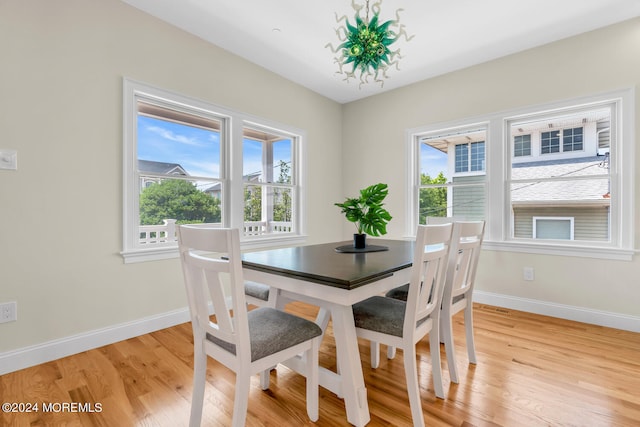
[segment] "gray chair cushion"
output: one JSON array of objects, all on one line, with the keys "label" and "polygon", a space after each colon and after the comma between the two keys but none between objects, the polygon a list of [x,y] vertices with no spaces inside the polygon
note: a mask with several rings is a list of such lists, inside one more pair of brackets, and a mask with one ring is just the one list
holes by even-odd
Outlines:
[{"label": "gray chair cushion", "polygon": [[[409,285],[408,284],[395,288],[391,290],[386,293],[386,297],[397,299],[402,301],[406,301],[408,296]],[[455,303],[461,300],[466,296],[463,295],[459,295],[454,297],[452,303]]]},{"label": "gray chair cushion", "polygon": [[262,300],[267,301],[269,297],[269,293],[270,287],[267,285],[250,281],[245,281],[244,286],[245,294],[256,298]]},{"label": "gray chair cushion", "polygon": [[[263,307],[248,312],[248,316],[251,348],[251,360],[255,361],[321,335],[323,330],[313,322],[285,312],[267,307]],[[207,333],[207,339],[233,354],[236,350],[235,345],[219,339]]]},{"label": "gray chair cushion", "polygon": [[383,333],[395,336],[402,337],[403,326],[405,316],[406,302],[396,299],[379,296],[375,296],[353,305],[354,322],[356,327]]},{"label": "gray chair cushion", "polygon": [[391,290],[386,293],[386,297],[387,297],[403,301],[407,300],[409,288],[409,284],[408,284],[395,288]]}]

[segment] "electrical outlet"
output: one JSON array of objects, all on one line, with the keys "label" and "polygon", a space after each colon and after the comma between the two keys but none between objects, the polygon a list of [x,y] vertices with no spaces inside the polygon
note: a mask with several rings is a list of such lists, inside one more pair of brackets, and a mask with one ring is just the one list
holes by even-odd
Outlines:
[{"label": "electrical outlet", "polygon": [[0,304],[0,323],[12,322],[17,320],[17,302],[9,302]]},{"label": "electrical outlet", "polygon": [[523,279],[526,281],[533,281],[534,279],[534,268],[532,267],[524,267],[523,272]]}]

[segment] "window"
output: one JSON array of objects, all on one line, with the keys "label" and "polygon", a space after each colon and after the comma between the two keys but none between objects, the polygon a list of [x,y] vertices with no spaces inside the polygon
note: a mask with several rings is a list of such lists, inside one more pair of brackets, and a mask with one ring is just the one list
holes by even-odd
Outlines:
[{"label": "window", "polygon": [[633,89],[551,103],[544,106],[529,107],[408,130],[409,158],[407,177],[409,210],[407,235],[414,234],[416,225],[425,223],[426,216],[448,216],[466,219],[488,219],[483,247],[496,250],[630,260],[634,252],[634,197],[633,186],[635,177],[633,124],[634,120]]},{"label": "window", "polygon": [[470,144],[471,155],[470,168],[471,171],[484,171],[485,158],[484,147],[485,144],[484,141],[471,143]]},{"label": "window", "polygon": [[293,203],[296,178],[293,173],[296,169],[295,164],[294,148],[296,144],[296,138],[290,135],[262,129],[255,127],[245,127],[243,133],[243,170],[244,216],[246,234],[257,235],[272,233],[290,233],[293,229]]},{"label": "window", "polygon": [[418,149],[419,172],[415,179],[418,186],[418,201],[417,206],[418,224],[426,224],[426,217],[444,217],[451,216],[470,219],[483,219],[485,207],[484,187],[485,183],[484,169],[485,161],[484,142],[486,138],[486,131],[483,127],[443,129],[415,136]]},{"label": "window", "polygon": [[[541,134],[542,157],[533,156],[527,159],[512,158],[509,201],[513,231],[510,237],[514,239],[559,239],[609,243],[611,235],[610,231],[611,199],[610,195],[611,181],[610,169],[599,152],[611,149],[612,141],[598,141],[598,128],[609,127],[612,121],[613,106],[609,104],[594,106],[576,106],[558,113],[548,112],[533,113],[520,118],[507,120],[512,137],[524,128],[532,135]],[[558,149],[561,138],[563,157],[545,157],[545,148]],[[561,130],[545,131],[557,123],[570,126]],[[571,128],[570,124],[582,124]]]},{"label": "window", "polygon": [[538,239],[574,240],[574,218],[544,217],[533,217],[533,238]]},{"label": "window", "polygon": [[514,148],[513,153],[515,157],[522,157],[531,155],[531,134],[525,135],[514,135]]},{"label": "window", "polygon": [[455,145],[455,172],[458,173],[471,171],[472,172],[484,171],[485,158],[484,149],[484,141],[477,142],[474,142]]},{"label": "window", "polygon": [[185,223],[201,223],[240,228],[243,234],[243,246],[281,244],[285,241],[302,242],[301,185],[302,172],[300,166],[302,131],[273,123],[125,79],[124,84],[124,198],[123,255],[126,263],[177,256],[176,226]]},{"label": "window", "polygon": [[563,152],[572,151],[578,151],[583,150],[583,127],[578,127],[580,128],[565,129],[563,133]]},{"label": "window", "polygon": [[546,132],[542,132],[541,137],[541,154],[558,153],[560,150],[560,138],[559,133],[561,132],[557,131]]}]

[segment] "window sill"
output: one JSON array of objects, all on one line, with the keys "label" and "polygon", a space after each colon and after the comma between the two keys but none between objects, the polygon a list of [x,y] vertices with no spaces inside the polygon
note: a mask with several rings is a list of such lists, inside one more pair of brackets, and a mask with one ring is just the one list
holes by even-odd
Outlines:
[{"label": "window sill", "polygon": [[487,250],[526,253],[591,258],[627,261],[631,261],[636,251],[632,249],[625,249],[610,247],[579,245],[568,245],[511,241],[507,242],[503,241],[490,241],[484,240],[482,247]]},{"label": "window sill", "polygon": [[[177,245],[167,245],[151,248],[137,249],[120,252],[125,264],[170,259],[179,257]],[[241,241],[241,250],[250,250],[265,249],[279,247],[300,245],[306,242],[307,236],[303,235],[289,235],[285,236],[258,236],[250,238],[246,238]]]}]

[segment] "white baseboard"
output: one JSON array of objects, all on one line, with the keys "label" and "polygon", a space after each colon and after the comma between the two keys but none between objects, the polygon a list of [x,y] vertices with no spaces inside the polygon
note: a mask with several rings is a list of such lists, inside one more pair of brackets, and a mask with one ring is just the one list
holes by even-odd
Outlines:
[{"label": "white baseboard", "polygon": [[145,318],[79,334],[3,353],[0,353],[0,375],[26,368],[92,349],[166,328],[189,321],[189,310],[184,308]]},{"label": "white baseboard", "polygon": [[478,303],[513,309],[526,312],[544,315],[591,324],[635,332],[640,332],[640,317],[611,312],[601,311],[580,307],[560,304],[544,301],[511,296],[486,292],[478,290],[474,290],[473,301]]}]

